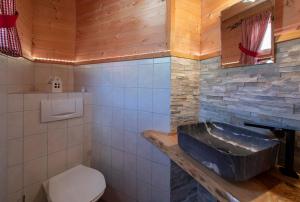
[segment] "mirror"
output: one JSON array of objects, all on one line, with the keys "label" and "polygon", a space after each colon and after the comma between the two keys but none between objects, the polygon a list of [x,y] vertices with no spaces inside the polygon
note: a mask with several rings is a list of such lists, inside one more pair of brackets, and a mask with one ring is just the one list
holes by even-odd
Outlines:
[{"label": "mirror", "polygon": [[222,67],[226,68],[229,67],[237,67],[249,65],[254,65],[270,63],[274,63],[274,42],[273,19],[273,11],[274,5],[273,0],[257,0],[254,2],[240,2],[221,12],[221,40],[222,46],[221,50],[222,56]]}]

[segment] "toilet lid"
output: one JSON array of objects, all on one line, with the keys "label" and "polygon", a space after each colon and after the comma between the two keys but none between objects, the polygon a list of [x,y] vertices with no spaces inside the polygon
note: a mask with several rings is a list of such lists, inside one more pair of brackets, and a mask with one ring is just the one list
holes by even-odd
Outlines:
[{"label": "toilet lid", "polygon": [[48,196],[52,202],[90,202],[102,195],[106,187],[105,179],[103,175],[98,171],[94,169],[79,165],[60,174],[49,179],[45,186]]}]

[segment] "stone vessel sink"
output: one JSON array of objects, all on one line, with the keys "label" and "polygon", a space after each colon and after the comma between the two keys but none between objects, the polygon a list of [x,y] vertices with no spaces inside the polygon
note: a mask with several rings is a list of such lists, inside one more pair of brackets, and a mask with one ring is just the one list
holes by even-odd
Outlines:
[{"label": "stone vessel sink", "polygon": [[279,148],[279,142],[277,139],[273,139],[252,131],[226,124],[222,123],[213,122],[211,123],[201,123],[189,125],[179,126],[177,131],[178,135],[178,144],[183,150],[193,158],[225,179],[232,181],[245,181],[261,173],[270,169],[275,165]]}]

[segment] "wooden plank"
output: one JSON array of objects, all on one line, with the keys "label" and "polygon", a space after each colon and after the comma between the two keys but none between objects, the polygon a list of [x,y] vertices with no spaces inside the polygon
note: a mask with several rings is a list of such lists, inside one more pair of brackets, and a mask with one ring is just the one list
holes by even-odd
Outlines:
[{"label": "wooden plank", "polygon": [[166,28],[166,17],[167,9],[165,0],[134,0],[126,0],[110,1],[106,0],[97,2],[88,0],[81,1],[77,0],[77,29],[76,58],[85,61],[90,60],[95,61],[99,61],[103,59],[107,60],[114,57],[118,58],[127,57],[127,55],[145,55],[168,50],[167,43]]},{"label": "wooden plank", "polygon": [[76,25],[76,15],[75,17],[76,8],[75,1],[71,0],[62,1],[50,0],[33,0],[33,25],[32,44],[33,42],[32,51],[32,56],[39,58],[48,58],[62,60],[74,60],[75,58]]},{"label": "wooden plank", "polygon": [[21,45],[22,47],[23,57],[30,59],[31,59],[32,39],[32,11],[33,13],[32,4],[32,0],[17,0],[16,2],[18,13],[19,11],[19,17],[17,21],[17,26],[18,32],[20,39]]},{"label": "wooden plank", "polygon": [[170,20],[171,31],[170,32],[170,48],[172,56],[194,59],[198,58],[200,54],[200,41],[201,19],[201,0],[193,0],[189,1],[179,0],[170,0],[170,11],[169,15],[171,15]]}]

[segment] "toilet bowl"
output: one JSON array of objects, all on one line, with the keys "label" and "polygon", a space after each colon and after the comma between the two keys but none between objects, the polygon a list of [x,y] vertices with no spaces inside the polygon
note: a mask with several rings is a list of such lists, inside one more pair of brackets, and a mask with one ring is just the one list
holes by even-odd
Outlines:
[{"label": "toilet bowl", "polygon": [[103,194],[105,190],[106,186],[105,178],[102,173],[94,169],[81,165],[79,165],[49,179],[43,183],[43,186],[47,195],[48,202],[96,202]]}]

